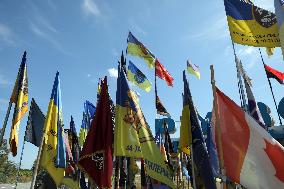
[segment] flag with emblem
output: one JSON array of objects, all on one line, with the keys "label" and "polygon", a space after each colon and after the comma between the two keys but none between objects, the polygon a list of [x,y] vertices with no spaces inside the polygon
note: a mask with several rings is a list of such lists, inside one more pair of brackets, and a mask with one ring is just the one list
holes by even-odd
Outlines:
[{"label": "flag with emblem", "polygon": [[43,135],[44,138],[43,143],[43,147],[40,162],[41,167],[47,170],[50,175],[58,187],[64,175],[66,164],[66,156],[64,138],[63,118],[62,113],[62,109],[61,94],[60,85],[59,72],[57,72],[54,83],[46,117]]},{"label": "flag with emblem", "polygon": [[111,188],[111,180],[113,165],[112,166],[113,154],[112,146],[113,144],[113,128],[114,124],[112,118],[113,117],[110,104],[110,99],[108,91],[107,79],[106,77],[102,82],[101,95],[98,102],[96,112],[93,120],[92,125],[88,134],[82,150],[78,164],[80,169],[87,174],[88,178],[93,182],[100,188]]},{"label": "flag with emblem", "polygon": [[28,110],[28,83],[27,70],[26,57],[26,53],[25,51],[22,60],[15,83],[14,87],[10,100],[10,102],[15,103],[14,111],[13,116],[9,142],[10,144],[10,149],[14,158],[17,154],[18,142],[18,133],[21,119],[22,119],[25,114]]},{"label": "flag with emblem", "polygon": [[149,49],[144,46],[144,44],[137,40],[135,36],[130,32],[129,32],[127,40],[128,47],[127,45],[127,53],[133,55],[133,56],[137,56],[143,58],[146,62],[149,68],[154,68],[155,62],[155,56],[151,53]]},{"label": "flag with emblem", "polygon": [[129,62],[127,74],[127,77],[129,81],[130,81],[136,85],[140,88],[146,91],[146,92],[150,92],[152,85],[151,83],[143,73],[130,61]]},{"label": "flag with emblem", "polygon": [[[223,151],[224,167],[226,171],[226,175],[229,179],[242,185],[246,188],[272,188],[270,189],[279,188],[284,188],[284,166],[281,160],[284,159],[284,147],[278,142],[247,113],[242,110],[238,105],[217,88],[216,87],[217,104],[220,117],[219,117],[221,132],[221,139]],[[216,134],[216,127],[215,129],[214,128]]]},{"label": "flag with emblem", "polygon": [[280,42],[276,16],[275,14],[271,12],[256,6],[251,3],[248,3],[242,0],[224,0],[225,9],[227,17],[228,24],[231,37],[234,42],[239,44],[260,47],[270,47],[268,48],[276,47],[280,47]]}]

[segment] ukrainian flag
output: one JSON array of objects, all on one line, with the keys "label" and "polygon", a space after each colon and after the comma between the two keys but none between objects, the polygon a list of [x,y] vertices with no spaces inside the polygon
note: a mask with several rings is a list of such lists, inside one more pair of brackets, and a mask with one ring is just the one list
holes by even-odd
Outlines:
[{"label": "ukrainian flag", "polygon": [[268,11],[253,5],[254,4],[247,3],[241,0],[224,0],[224,2],[227,18],[229,28],[232,40],[236,43],[240,44],[245,45],[260,47],[267,47],[271,48],[280,46],[280,42],[277,23],[276,16],[274,13]]},{"label": "ukrainian flag", "polygon": [[44,129],[44,140],[42,153],[41,160],[41,166],[48,171],[48,172],[58,187],[64,176],[65,169],[66,165],[66,157],[65,146],[63,138],[64,131],[63,122],[61,96],[59,73],[57,71],[56,75],[49,104]]},{"label": "ukrainian flag", "polygon": [[199,67],[196,65],[194,63],[193,65],[189,59],[187,62],[187,69],[188,73],[195,75],[199,80],[200,78],[200,74]]},{"label": "ukrainian flag", "polygon": [[152,84],[150,82],[142,72],[130,61],[129,62],[127,74],[127,77],[129,81],[130,81],[136,85],[140,88],[148,92],[151,90]]},{"label": "ukrainian flag", "polygon": [[127,40],[128,45],[127,48],[127,53],[133,55],[133,56],[137,56],[144,59],[148,65],[149,68],[154,68],[155,63],[155,59],[156,59],[154,55],[150,52],[150,50],[145,47],[144,44],[143,44],[134,37],[130,31]]},{"label": "ukrainian flag", "polygon": [[274,0],[275,9],[276,17],[277,15],[277,20],[279,28],[279,32],[281,44],[283,59],[284,57],[284,0]]}]

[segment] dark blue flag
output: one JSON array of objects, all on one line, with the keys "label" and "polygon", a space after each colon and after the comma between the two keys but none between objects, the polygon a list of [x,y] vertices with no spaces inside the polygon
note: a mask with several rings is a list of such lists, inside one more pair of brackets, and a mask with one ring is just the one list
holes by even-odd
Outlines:
[{"label": "dark blue flag", "polygon": [[25,137],[25,141],[29,142],[33,144],[38,147],[40,146],[43,130],[44,125],[45,121],[45,117],[43,113],[41,111],[39,107],[36,103],[34,99],[32,98],[30,109],[29,113],[28,120],[26,128]]}]

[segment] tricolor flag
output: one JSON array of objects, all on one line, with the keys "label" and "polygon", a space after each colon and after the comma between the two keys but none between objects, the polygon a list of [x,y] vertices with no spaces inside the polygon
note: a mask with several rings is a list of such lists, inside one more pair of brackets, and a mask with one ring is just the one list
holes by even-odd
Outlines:
[{"label": "tricolor flag", "polygon": [[166,81],[166,82],[168,86],[173,86],[173,80],[174,80],[173,78],[163,65],[160,63],[158,59],[157,58],[155,62],[156,72],[155,70],[156,76],[157,76],[161,79]]},{"label": "tricolor flag", "polygon": [[10,144],[10,149],[14,158],[17,154],[18,142],[18,134],[20,122],[23,117],[28,110],[28,83],[27,70],[26,57],[26,53],[25,51],[22,60],[15,83],[14,87],[10,100],[10,102],[15,103],[14,111],[11,129],[9,142]]},{"label": "tricolor flag", "polygon": [[258,7],[250,3],[246,3],[245,1],[241,0],[224,0],[225,9],[230,33],[233,41],[239,44],[260,47],[280,47],[280,42],[277,23],[276,16],[275,14],[264,9]]},{"label": "tricolor flag", "polygon": [[54,83],[46,117],[43,136],[44,137],[43,146],[40,164],[42,168],[46,169],[58,187],[64,175],[66,164],[66,149],[64,141],[64,134],[62,109],[61,94],[59,72],[57,72]]},{"label": "tricolor flag", "polygon": [[155,57],[150,51],[150,50],[145,47],[144,44],[139,41],[135,38],[131,32],[129,32],[127,40],[128,45],[127,48],[127,53],[133,55],[133,56],[137,56],[143,58],[146,62],[147,63],[149,68],[154,68],[156,58]]},{"label": "tricolor flag", "polygon": [[98,102],[96,112],[92,124],[85,141],[80,157],[78,164],[79,168],[86,173],[91,180],[100,188],[111,188],[111,179],[113,166],[112,164],[113,156],[113,152],[112,148],[113,144],[113,116],[111,110],[109,93],[108,92],[107,77],[102,81],[101,95]]},{"label": "tricolor flag", "polygon": [[284,57],[284,7],[283,3],[284,5],[284,0],[274,0],[275,12],[277,19],[278,26],[279,30],[279,36],[281,44],[283,59]]},{"label": "tricolor flag", "polygon": [[273,78],[277,80],[280,84],[283,84],[284,78],[284,73],[283,73],[279,71],[274,69],[267,65],[265,65],[265,70],[267,74],[268,79],[269,78]]},{"label": "tricolor flag", "polygon": [[198,66],[194,64],[189,60],[187,60],[187,69],[188,73],[195,75],[199,80],[200,78],[200,73],[199,66]]},{"label": "tricolor flag", "polygon": [[146,92],[150,92],[152,85],[151,83],[143,73],[130,61],[129,62],[127,73],[127,79],[136,85],[140,88],[146,91]]},{"label": "tricolor flag", "polygon": [[[221,139],[223,150],[223,156],[226,175],[229,179],[240,184],[249,189],[277,189],[284,188],[284,165],[282,161],[284,158],[284,147],[279,143],[247,113],[245,112],[234,102],[217,88],[216,87],[217,104],[220,117]],[[215,135],[217,131],[215,127]]]}]

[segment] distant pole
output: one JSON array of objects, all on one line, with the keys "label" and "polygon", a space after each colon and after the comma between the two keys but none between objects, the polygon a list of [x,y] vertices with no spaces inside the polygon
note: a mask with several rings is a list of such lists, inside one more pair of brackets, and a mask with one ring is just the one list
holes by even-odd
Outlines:
[{"label": "distant pole", "polygon": [[3,126],[1,131],[0,142],[0,148],[2,146],[4,135],[7,124],[11,109],[12,105],[12,103],[10,100],[9,104],[6,114]]},{"label": "distant pole", "polygon": [[218,106],[217,101],[216,92],[215,79],[214,74],[214,70],[213,65],[210,66],[211,74],[211,81],[213,96],[214,100],[213,101],[213,109],[215,114],[216,124],[216,133],[218,149],[218,152],[220,164],[221,173],[223,178],[222,177],[222,181],[224,179],[225,184],[223,184],[223,189],[225,189],[227,188],[226,183],[226,174],[224,164],[224,159],[222,142],[221,137],[222,139],[221,135],[220,118]]},{"label": "distant pole", "polygon": [[267,78],[270,88],[271,93],[273,98],[275,107],[277,112],[280,124],[281,126],[282,124],[282,123],[280,115],[278,111],[278,109],[275,98],[272,87],[271,82],[266,71],[265,66],[264,60],[261,52],[261,50],[259,47],[259,51],[262,61],[264,70],[265,70]]},{"label": "distant pole", "polygon": [[25,142],[26,141],[24,138],[23,146],[22,147],[20,159],[19,166],[17,172],[16,180],[15,185],[15,189],[17,188],[18,180],[20,175],[20,171],[22,160],[24,150]]}]

